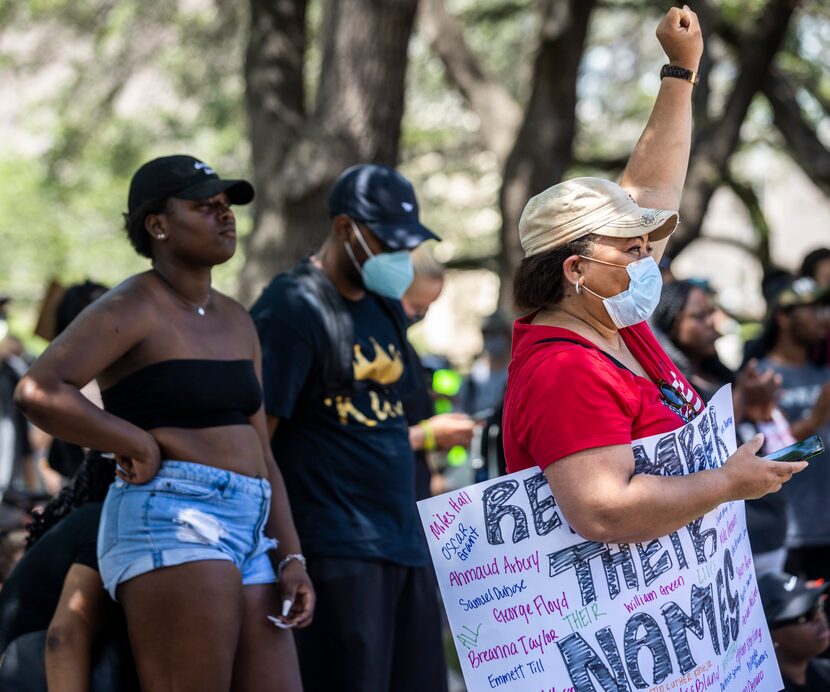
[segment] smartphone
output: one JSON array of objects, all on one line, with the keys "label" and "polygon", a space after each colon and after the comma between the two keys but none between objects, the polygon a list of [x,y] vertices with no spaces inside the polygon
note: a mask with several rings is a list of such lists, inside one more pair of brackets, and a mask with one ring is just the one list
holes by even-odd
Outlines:
[{"label": "smartphone", "polygon": [[813,435],[802,441],[786,447],[764,457],[765,460],[782,461],[796,461],[807,460],[825,451],[825,447],[821,438],[817,435]]}]

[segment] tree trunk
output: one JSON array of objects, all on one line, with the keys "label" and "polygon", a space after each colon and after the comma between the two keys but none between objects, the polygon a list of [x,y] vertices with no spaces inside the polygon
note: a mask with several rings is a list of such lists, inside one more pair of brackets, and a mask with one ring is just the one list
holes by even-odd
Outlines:
[{"label": "tree trunk", "polygon": [[576,84],[590,16],[595,4],[594,0],[545,0],[541,45],[535,61],[531,94],[517,138],[505,164],[500,199],[502,218],[502,237],[499,271],[501,279],[500,306],[510,309],[510,278],[524,255],[519,242],[518,223],[522,211],[529,198],[561,180],[571,161],[576,122]]},{"label": "tree trunk", "polygon": [[304,114],[302,85],[305,44],[305,2],[301,0],[251,0],[251,33],[246,70],[255,182],[258,194],[254,230],[247,243],[247,259],[240,278],[240,297],[244,304],[253,301],[270,278],[319,246],[330,230],[326,199],[329,186],[346,167],[363,161],[396,164],[403,111],[408,42],[412,31],[417,0],[325,0],[322,34],[323,54],[316,104],[311,115]]},{"label": "tree trunk", "polygon": [[251,24],[245,67],[247,108],[252,152],[252,164],[256,198],[254,204],[254,228],[246,243],[246,262],[240,277],[239,297],[248,304],[269,278],[278,264],[284,245],[284,199],[278,179],[281,166],[294,142],[301,136],[306,118],[305,112],[304,67],[306,40],[306,0],[250,0]]},{"label": "tree trunk", "polygon": [[745,36],[739,52],[735,83],[722,116],[698,140],[693,149],[680,214],[682,223],[673,235],[669,247],[671,254],[676,255],[700,235],[703,219],[712,196],[722,180],[722,171],[726,171],[731,156],[739,141],[741,127],[753,98],[762,87],[787,31],[796,3],[791,0],[770,0],[758,21],[755,30]]}]

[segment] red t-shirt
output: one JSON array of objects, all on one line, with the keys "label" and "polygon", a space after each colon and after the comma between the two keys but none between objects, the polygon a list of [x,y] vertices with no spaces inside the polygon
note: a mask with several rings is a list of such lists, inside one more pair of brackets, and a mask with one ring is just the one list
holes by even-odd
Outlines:
[{"label": "red t-shirt", "polygon": [[[702,411],[705,404],[666,354],[645,322],[620,330],[623,340],[650,378],[644,378],[613,362],[589,341],[567,329],[531,324],[532,314],[515,322],[513,335],[513,351],[505,400],[503,426],[507,471],[512,472],[535,466],[544,469],[552,463],[574,453],[601,446],[629,444],[634,440],[675,430],[687,421],[666,402],[656,383],[662,382],[671,386],[685,401],[682,412],[688,418]],[[586,346],[566,342],[537,343],[549,338],[563,338],[576,341]]]}]

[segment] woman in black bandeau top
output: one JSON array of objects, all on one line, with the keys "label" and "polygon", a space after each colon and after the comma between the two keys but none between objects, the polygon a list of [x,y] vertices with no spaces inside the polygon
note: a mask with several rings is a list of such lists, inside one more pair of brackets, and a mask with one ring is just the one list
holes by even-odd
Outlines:
[{"label": "woman in black bandeau top", "polygon": [[[35,363],[17,389],[17,402],[34,424],[58,438],[115,454],[118,467],[102,511],[97,550],[103,587],[122,604],[143,691],[301,690],[301,683],[290,628],[310,624],[315,596],[307,575],[282,478],[270,450],[261,398],[261,358],[256,332],[247,312],[236,302],[211,288],[211,268],[230,259],[236,248],[235,220],[230,205],[251,202],[254,188],[244,180],[222,180],[209,166],[189,156],[168,156],[144,164],[132,178],[126,220],[128,236],[138,252],[152,260],[152,270],[131,277],[87,308]],[[104,411],[87,401],[78,390],[95,378],[102,391]]]}]

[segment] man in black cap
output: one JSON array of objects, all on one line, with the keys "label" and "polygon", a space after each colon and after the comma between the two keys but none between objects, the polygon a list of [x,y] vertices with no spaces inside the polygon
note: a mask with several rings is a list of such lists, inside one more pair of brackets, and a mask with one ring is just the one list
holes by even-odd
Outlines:
[{"label": "man in black cap", "polygon": [[830,689],[830,660],[816,658],[830,646],[830,630],[824,608],[824,602],[828,584],[812,585],[792,575],[783,573],[769,573],[759,578],[758,585],[765,613],[779,665],[787,692],[825,692]]},{"label": "man in black cap", "polygon": [[435,235],[419,222],[417,201],[411,184],[398,172],[383,165],[365,164],[348,169],[336,181],[329,195],[330,233],[320,250],[271,282],[251,310],[262,342],[264,395],[274,453],[284,477],[318,601],[314,624],[296,635],[305,692],[334,689],[364,692],[446,690],[446,682],[437,605],[415,501],[414,463],[402,398],[410,386],[414,365],[407,356],[405,315],[400,300],[414,276],[410,251]]}]

